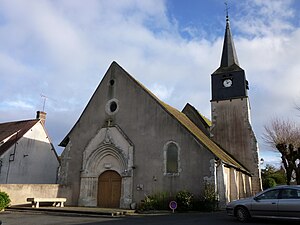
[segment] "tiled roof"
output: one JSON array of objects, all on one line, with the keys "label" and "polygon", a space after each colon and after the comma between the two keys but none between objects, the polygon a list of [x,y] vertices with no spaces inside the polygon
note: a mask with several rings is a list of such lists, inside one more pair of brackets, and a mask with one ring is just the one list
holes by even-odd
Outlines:
[{"label": "tiled roof", "polygon": [[17,141],[31,128],[39,121],[39,119],[36,119],[32,120],[28,120],[11,122],[3,123],[0,124],[0,143],[6,139],[9,138],[4,143],[0,144],[0,156],[4,153]]},{"label": "tiled roof", "polygon": [[[201,124],[206,128],[210,128],[212,124],[210,120],[203,115],[193,106],[189,103],[187,103],[184,108],[183,108],[181,112],[185,114],[189,119],[199,127],[197,123],[196,124],[194,119],[193,121],[193,117]],[[189,116],[194,116],[192,117]]]},{"label": "tiled roof", "polygon": [[[222,161],[228,165],[249,173],[249,171],[241,164],[230,155],[223,149],[220,147],[211,139],[200,130],[186,115],[178,110],[167,104],[162,101],[143,85],[135,79],[122,68],[129,77],[135,82],[139,85],[158,102],[166,111],[170,114],[182,125],[200,142],[217,157],[222,160]],[[207,119],[206,120],[211,126],[211,122]],[[204,119],[202,115],[199,113],[202,117]]]},{"label": "tiled roof", "polygon": [[166,110],[178,120],[183,126],[201,142],[208,149],[216,156],[223,161],[223,162],[242,170],[247,171],[247,169],[242,166],[242,165],[231,156],[227,153],[221,148],[213,141],[198,128],[185,114],[170,106],[164,103],[162,103]]},{"label": "tiled roof", "polygon": [[202,118],[207,124],[209,127],[213,124],[212,123],[208,118],[203,115],[198,111],[197,111]]},{"label": "tiled roof", "polygon": [[[143,85],[135,79],[126,71],[119,65],[114,61],[110,66],[108,70],[117,71],[113,68],[117,68],[124,72],[130,79],[138,85],[146,92],[156,100],[159,105],[168,113],[174,118],[185,128],[203,145],[217,157],[229,166],[232,166],[245,172],[249,173],[249,171],[223,149],[220,147],[212,140],[199,129],[185,114],[170,106],[159,99],[149,90]],[[58,146],[66,147],[69,141],[69,135],[74,130],[75,124],[70,132],[66,136]],[[210,121],[204,117],[200,114],[205,121],[210,125]],[[75,123],[78,123],[79,119],[78,121]]]}]

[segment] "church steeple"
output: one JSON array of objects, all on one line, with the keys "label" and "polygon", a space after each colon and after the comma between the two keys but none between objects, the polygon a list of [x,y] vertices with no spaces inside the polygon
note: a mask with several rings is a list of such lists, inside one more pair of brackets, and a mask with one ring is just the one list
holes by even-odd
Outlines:
[{"label": "church steeple", "polygon": [[[249,170],[252,175],[251,183],[253,194],[261,190],[261,186],[259,166],[259,158],[256,138],[251,126],[250,119],[250,107],[248,95],[248,83],[246,79],[245,71],[239,66],[239,64],[232,37],[228,15],[228,7],[226,2],[226,26],[223,47],[220,67],[211,75],[212,98],[211,101],[211,116],[212,120],[211,133],[212,139],[217,143]],[[236,193],[243,193],[243,189],[240,189],[241,192]],[[240,187],[244,188],[242,184]]]},{"label": "church steeple", "polygon": [[243,98],[247,97],[248,83],[246,79],[244,70],[239,66],[239,64],[234,44],[231,32],[228,14],[227,11],[226,20],[226,26],[222,53],[220,66],[212,75],[212,101],[228,100],[238,98]]},{"label": "church steeple", "polygon": [[224,39],[222,55],[220,67],[229,67],[233,65],[234,64],[239,66],[239,64],[232,36],[230,28],[230,24],[228,14],[226,17],[226,26]]}]

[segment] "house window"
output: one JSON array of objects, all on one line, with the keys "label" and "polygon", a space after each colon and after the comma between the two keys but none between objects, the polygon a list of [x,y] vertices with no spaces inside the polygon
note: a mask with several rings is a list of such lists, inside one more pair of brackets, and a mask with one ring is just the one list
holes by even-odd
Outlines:
[{"label": "house window", "polygon": [[179,175],[180,170],[179,151],[179,147],[177,143],[172,141],[170,141],[165,145],[164,149],[165,175]]}]

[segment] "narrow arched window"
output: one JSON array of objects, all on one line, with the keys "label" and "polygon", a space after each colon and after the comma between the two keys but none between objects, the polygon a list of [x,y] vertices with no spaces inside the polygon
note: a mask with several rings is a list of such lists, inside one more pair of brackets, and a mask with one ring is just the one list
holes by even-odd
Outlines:
[{"label": "narrow arched window", "polygon": [[164,149],[164,160],[165,170],[164,174],[167,175],[172,175],[178,176],[180,171],[180,158],[179,153],[180,155],[180,150],[178,145],[177,143],[173,141],[169,141],[169,142],[165,144]]},{"label": "narrow arched window", "polygon": [[167,157],[166,172],[169,173],[178,173],[178,149],[175,143],[170,143],[167,148]]}]

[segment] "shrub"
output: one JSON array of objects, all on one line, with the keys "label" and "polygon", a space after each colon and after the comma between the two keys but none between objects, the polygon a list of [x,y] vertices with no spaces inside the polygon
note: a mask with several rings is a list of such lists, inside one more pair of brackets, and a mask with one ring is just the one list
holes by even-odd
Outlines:
[{"label": "shrub", "polygon": [[286,176],[284,169],[281,168],[279,169],[276,168],[272,165],[267,164],[265,168],[261,170],[261,174],[262,180],[263,189],[265,189],[279,185],[286,184],[287,181]]},{"label": "shrub", "polygon": [[178,211],[187,211],[192,209],[193,196],[194,195],[187,191],[179,191],[176,195],[176,199],[178,206]]},{"label": "shrub", "polygon": [[168,210],[169,208],[169,206],[168,206],[171,199],[167,193],[166,192],[162,192],[150,196],[146,196],[144,200],[142,202],[139,208],[141,211],[154,210]]},{"label": "shrub", "polygon": [[214,185],[209,183],[205,183],[204,188],[204,189],[201,196],[199,196],[196,198],[194,198],[193,205],[193,209],[199,211],[214,211],[218,209],[218,198],[217,194],[215,190],[215,186]]},{"label": "shrub", "polygon": [[8,207],[10,203],[10,199],[7,193],[3,192],[0,192],[0,210],[2,210],[7,207]]},{"label": "shrub", "polygon": [[150,196],[146,196],[145,198],[139,206],[139,210],[143,211],[154,210],[170,210],[169,205],[170,201],[176,200],[177,204],[177,211],[187,211],[191,210],[204,211],[212,211],[217,210],[218,206],[218,200],[214,185],[207,183],[204,184],[204,189],[201,195],[196,197],[191,193],[187,191],[179,191],[175,197],[165,192],[158,193]]},{"label": "shrub", "polygon": [[218,198],[217,194],[215,190],[215,186],[214,185],[209,183],[205,183],[204,188],[203,198],[206,210],[209,211],[213,211],[217,209],[218,207]]},{"label": "shrub", "polygon": [[142,201],[139,207],[138,206],[139,210],[143,211],[154,210],[155,206],[154,200],[150,197],[152,196],[146,196],[144,200],[142,200]]},{"label": "shrub", "polygon": [[263,189],[272,188],[270,187],[275,187],[277,185],[275,179],[271,177],[267,177],[269,178],[265,178],[263,181]]}]

